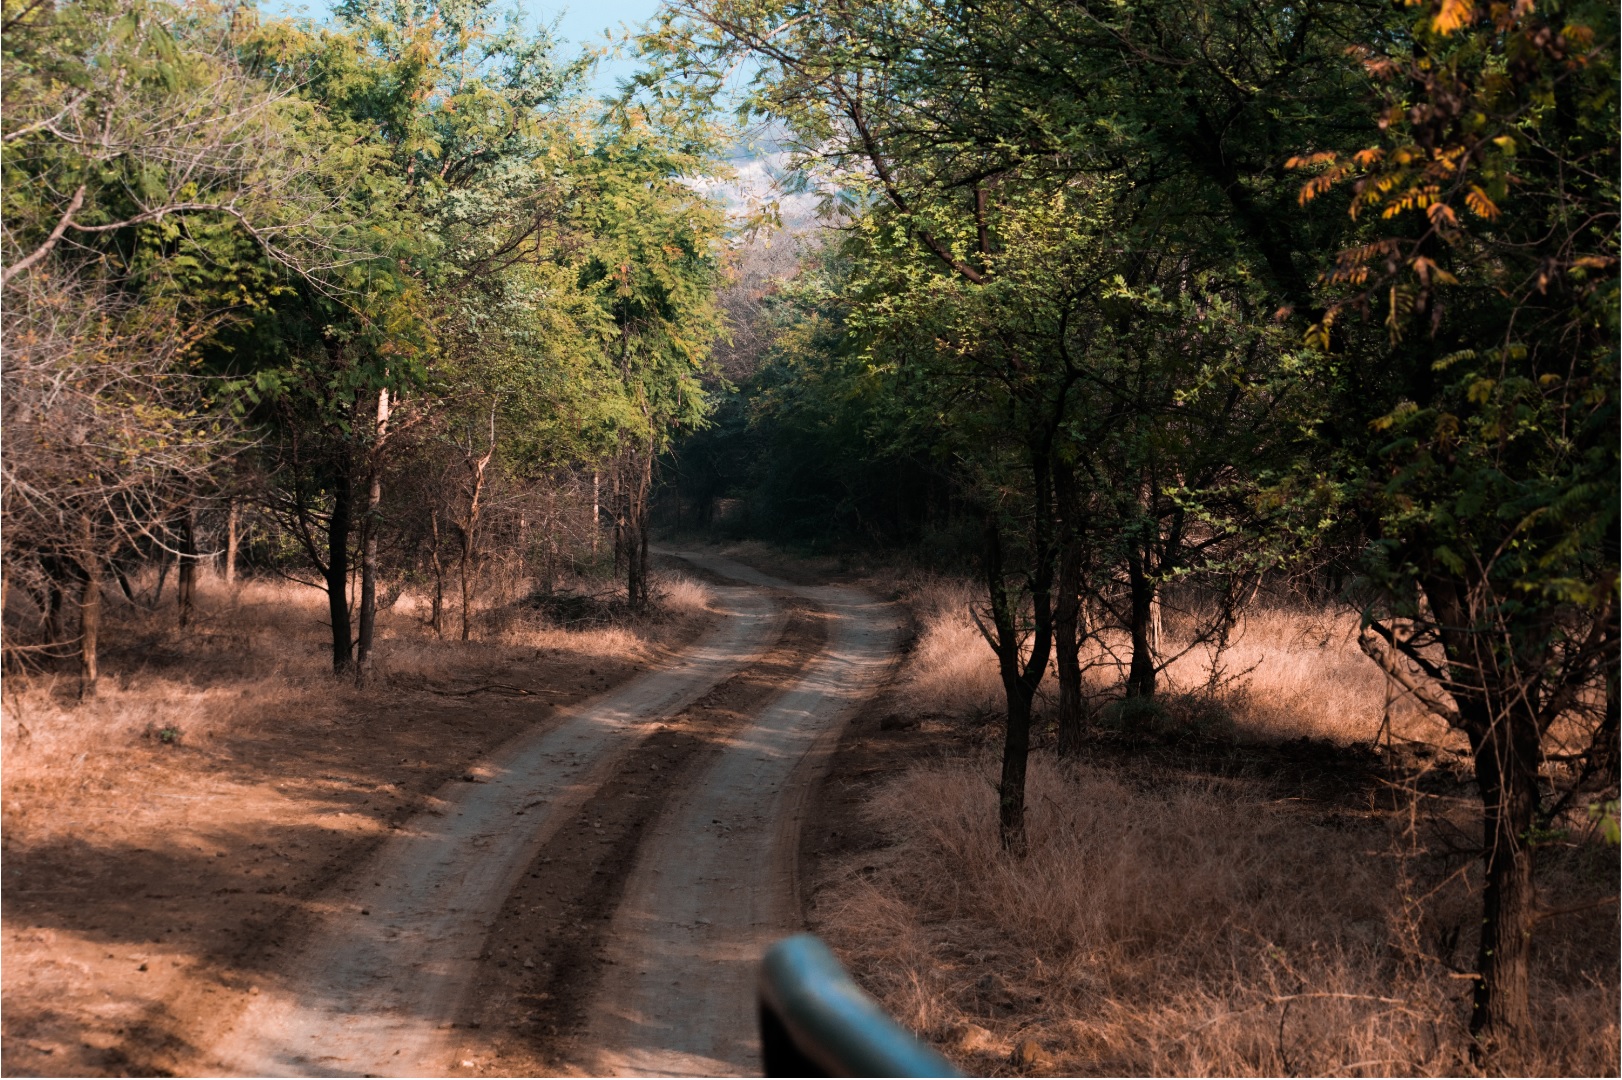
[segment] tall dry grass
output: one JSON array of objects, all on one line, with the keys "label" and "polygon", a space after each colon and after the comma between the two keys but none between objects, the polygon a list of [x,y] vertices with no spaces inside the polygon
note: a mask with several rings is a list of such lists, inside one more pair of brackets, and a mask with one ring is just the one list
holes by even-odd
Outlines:
[{"label": "tall dry grass", "polygon": [[[890,844],[847,865],[819,897],[819,926],[902,1020],[943,1045],[976,1074],[1011,1072],[1010,1049],[1030,1038],[1043,1050],[1040,1071],[1055,1075],[1446,1075],[1473,1072],[1460,997],[1466,985],[1443,965],[1405,950],[1404,943],[1468,921],[1475,898],[1463,881],[1431,898],[1418,926],[1400,900],[1399,862],[1385,855],[1395,842],[1383,820],[1335,821],[1239,783],[1164,772],[1123,777],[1098,768],[1061,766],[1044,753],[1031,763],[1028,857],[1016,860],[999,848],[992,787],[997,765],[989,756],[919,767],[882,791],[867,810]],[[1519,1067],[1534,1075],[1616,1075],[1618,1038],[1615,919],[1600,911],[1566,939],[1589,947],[1538,966],[1538,1031]]]},{"label": "tall dry grass", "polygon": [[[172,602],[154,609],[107,600],[103,632],[103,672],[95,698],[78,702],[71,670],[7,674],[0,700],[0,747],[4,754],[4,795],[8,827],[20,821],[11,811],[73,798],[111,785],[131,764],[132,752],[175,740],[202,747],[215,740],[252,735],[296,712],[302,719],[335,721],[370,693],[455,685],[504,665],[520,665],[537,657],[585,668],[605,657],[643,663],[654,656],[667,621],[700,619],[709,604],[707,586],[677,572],[656,576],[657,613],[641,619],[615,618],[565,628],[524,603],[485,601],[478,611],[474,639],[463,643],[450,619],[443,640],[427,626],[428,598],[408,593],[379,613],[373,688],[333,678],[324,592],[277,579],[247,579],[231,589],[210,575],[200,575],[192,623],[180,629]],[[30,814],[30,828],[52,828],[49,815]]]},{"label": "tall dry grass", "polygon": [[[1371,742],[1386,729],[1400,738],[1462,746],[1446,726],[1404,695],[1393,692],[1384,676],[1357,646],[1358,615],[1348,609],[1325,606],[1310,608],[1258,605],[1242,613],[1222,649],[1178,636],[1192,621],[1169,617],[1162,652],[1169,661],[1159,684],[1172,708],[1192,696],[1218,708],[1237,736],[1268,741],[1307,737],[1344,743]],[[901,695],[915,711],[951,716],[990,715],[1005,707],[995,659],[968,613],[979,597],[979,587],[962,579],[922,576],[904,580],[898,591],[915,615],[917,635]],[[1131,649],[1126,635],[1108,629],[1091,637],[1081,650],[1084,676],[1095,706],[1101,706],[1123,685]],[[1036,701],[1038,718],[1051,711],[1056,673],[1052,667]]]},{"label": "tall dry grass", "polygon": [[[1112,766],[1063,764],[1041,750],[1032,757],[1028,797],[1030,853],[1020,860],[1000,850],[995,813],[996,759],[980,750],[916,767],[881,790],[864,811],[887,844],[836,867],[817,893],[817,925],[891,1009],[978,1074],[1035,1071],[1055,1075],[1439,1075],[1473,1073],[1465,1002],[1479,901],[1469,855],[1447,859],[1416,822],[1429,818],[1455,841],[1477,829],[1469,790],[1445,797],[1352,782],[1304,797],[1294,779],[1271,780],[1265,766],[1226,770],[1180,764],[1172,753],[1112,754]],[[1450,735],[1408,704],[1389,700],[1384,677],[1356,646],[1356,616],[1332,610],[1261,609],[1243,617],[1224,656],[1196,648],[1170,666],[1164,683],[1174,719],[1192,698],[1223,715],[1235,753],[1288,761],[1292,739],[1316,738],[1311,769],[1335,769],[1338,754],[1366,762],[1383,727],[1449,755]],[[1548,1075],[1617,1075],[1619,938],[1614,908],[1601,904],[1540,927],[1534,988],[1538,1029],[1522,1060],[1495,1066]],[[972,720],[1000,708],[1001,691],[991,653],[965,614],[974,591],[962,583],[918,580],[906,587],[920,631],[896,697],[921,714]],[[1580,829],[1540,870],[1545,903],[1574,906],[1615,891],[1617,852]],[[1100,697],[1123,677],[1121,642],[1091,646],[1088,679]],[[1029,1039],[1042,1051],[1036,1064],[1014,1064],[1009,1053]],[[1179,625],[1168,619],[1169,650]]]}]

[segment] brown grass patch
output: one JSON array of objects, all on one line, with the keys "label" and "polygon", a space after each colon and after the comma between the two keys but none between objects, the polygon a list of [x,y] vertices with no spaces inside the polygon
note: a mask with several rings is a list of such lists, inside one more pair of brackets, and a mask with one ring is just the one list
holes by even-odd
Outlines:
[{"label": "brown grass patch", "polygon": [[[664,590],[677,600],[654,615],[573,629],[556,626],[531,607],[481,609],[474,641],[438,641],[424,624],[428,606],[408,596],[380,615],[376,676],[366,688],[332,676],[323,594],[282,582],[249,581],[233,593],[205,578],[193,626],[181,631],[171,602],[155,612],[109,599],[103,679],[95,699],[78,704],[72,672],[7,675],[0,710],[4,863],[4,1074],[9,1075],[160,1075],[196,1071],[210,1029],[239,1009],[256,983],[269,975],[323,888],[414,812],[434,808],[436,789],[518,732],[549,720],[554,711],[625,680],[701,628],[704,587],[670,576]],[[465,692],[498,685],[533,691]]]},{"label": "brown grass patch", "polygon": [[[976,1074],[1121,1075],[1442,1075],[1474,1072],[1464,1025],[1479,899],[1467,844],[1480,828],[1467,768],[1449,734],[1403,701],[1388,701],[1383,677],[1355,646],[1355,617],[1335,612],[1262,611],[1246,618],[1224,660],[1230,678],[1211,680],[1209,652],[1189,654],[1169,670],[1166,721],[1151,734],[1097,732],[1081,764],[1061,764],[1045,749],[1033,754],[1028,799],[1031,854],[1018,860],[999,849],[995,816],[996,753],[983,745],[999,725],[988,722],[1001,697],[990,652],[964,615],[969,589],[928,583],[913,588],[920,635],[894,700],[963,735],[940,761],[915,766],[877,791],[863,813],[886,843],[825,866],[814,904],[815,923],[891,1010]],[[1602,904],[1540,926],[1535,955],[1536,1038],[1512,1068],[1545,1075],[1615,1075],[1618,1067],[1618,937],[1615,907]],[[1538,874],[1544,904],[1575,908],[1615,893],[1618,853],[1575,820],[1567,840],[1545,850]],[[1100,689],[1120,677],[1102,649],[1089,676]],[[1028,1039],[1042,1050],[1036,1064],[1015,1064],[1010,1054]],[[1189,722],[1204,710],[1226,718],[1222,730]],[[1396,743],[1374,744],[1388,718]]]}]

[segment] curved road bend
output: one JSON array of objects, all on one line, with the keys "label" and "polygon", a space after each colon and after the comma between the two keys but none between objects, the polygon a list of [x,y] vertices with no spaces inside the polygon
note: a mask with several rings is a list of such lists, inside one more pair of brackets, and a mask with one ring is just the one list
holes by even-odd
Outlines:
[{"label": "curved road bend", "polygon": [[449,1028],[472,981],[490,922],[533,855],[612,773],[618,759],[660,719],[677,713],[762,654],[780,634],[786,618],[772,592],[756,587],[714,588],[721,623],[670,667],[646,673],[592,703],[576,707],[557,724],[509,742],[488,763],[488,783],[451,783],[440,790],[444,811],[417,815],[350,876],[325,896],[321,922],[275,988],[267,987],[213,1048],[211,1055],[222,1069],[246,1075],[443,1075],[454,1054]]},{"label": "curved road bend", "polygon": [[736,580],[796,594],[817,603],[829,620],[826,651],[751,724],[739,732],[661,818],[644,842],[608,934],[610,964],[604,966],[586,1043],[598,1051],[592,1070],[603,1075],[759,1075],[760,1062],[754,1003],[755,964],[773,939],[802,928],[796,869],[798,839],[806,796],[837,739],[841,721],[873,691],[894,657],[900,628],[896,610],[857,588],[795,586],[720,557],[671,552],[696,565]]}]

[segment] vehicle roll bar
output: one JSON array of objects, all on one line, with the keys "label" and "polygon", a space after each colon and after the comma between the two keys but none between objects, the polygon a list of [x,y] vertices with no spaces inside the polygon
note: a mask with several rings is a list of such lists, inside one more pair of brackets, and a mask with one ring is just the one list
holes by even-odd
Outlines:
[{"label": "vehicle roll bar", "polygon": [[942,1056],[926,1046],[896,1022],[853,981],[823,942],[812,934],[800,934],[777,942],[768,950],[761,965],[758,990],[760,1028],[765,1076],[926,1077],[954,1077],[963,1076]]}]

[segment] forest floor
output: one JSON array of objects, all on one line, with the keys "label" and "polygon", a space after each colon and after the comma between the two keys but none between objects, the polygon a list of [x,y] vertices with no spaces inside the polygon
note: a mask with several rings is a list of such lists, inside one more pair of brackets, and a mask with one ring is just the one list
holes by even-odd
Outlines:
[{"label": "forest floor", "polygon": [[445,792],[508,740],[675,657],[713,621],[699,591],[678,581],[674,598],[656,618],[563,631],[538,620],[479,624],[474,642],[434,641],[409,609],[384,614],[379,676],[365,691],[322,672],[328,657],[318,595],[286,585],[248,582],[234,594],[208,581],[188,630],[174,627],[174,612],[112,611],[100,694],[84,706],[72,701],[70,677],[7,677],[4,705],[4,1008],[3,1067],[6,1075],[163,1075],[191,1070],[220,1027],[268,986],[306,933],[324,893],[416,815],[443,809]]},{"label": "forest floor", "polygon": [[[48,677],[8,680],[5,705],[4,1074],[75,1075],[333,1072],[530,1075],[645,1069],[683,1037],[706,1071],[750,1072],[756,1059],[750,1003],[753,958],[768,938],[799,928],[793,842],[827,734],[889,670],[895,614],[858,589],[799,586],[730,561],[697,555],[665,579],[663,615],[567,629],[525,610],[486,612],[469,643],[431,641],[406,603],[386,615],[377,676],[364,691],[322,673],[323,628],[313,605],[282,587],[210,588],[185,632],[169,624],[174,612],[123,611],[98,697],[79,705]],[[662,972],[630,971],[623,954],[677,935],[704,960],[703,991],[679,996],[684,1013],[651,1025],[625,1003],[663,997]],[[661,914],[680,899],[682,869],[707,882],[701,919]],[[768,777],[758,761],[785,763]]]},{"label": "forest floor", "polygon": [[[1238,677],[1210,679],[1211,656],[1192,651],[1163,674],[1160,704],[1134,717],[1104,703],[1119,672],[1107,640],[1087,653],[1097,709],[1082,751],[1069,761],[1056,757],[1051,698],[1039,702],[1027,800],[1028,855],[1012,857],[999,846],[995,798],[1002,732],[997,669],[966,613],[973,590],[964,582],[916,575],[896,585],[916,624],[902,673],[846,731],[802,843],[809,923],[892,1013],[972,1075],[1618,1075],[1618,853],[1579,805],[1544,842],[1537,867],[1540,908],[1532,971],[1535,1030],[1516,1056],[1477,1061],[1466,1029],[1479,906],[1479,805],[1463,740],[1408,703],[1388,697],[1382,676],[1355,646],[1356,615],[1289,605],[1249,612],[1219,662]],[[1168,608],[1166,638],[1174,648],[1187,623]]]},{"label": "forest floor", "polygon": [[[964,613],[972,592],[962,582],[780,556],[748,544],[667,564],[660,614],[634,621],[594,600],[482,612],[470,643],[433,641],[408,602],[386,613],[377,679],[364,691],[327,675],[318,597],[263,584],[205,590],[197,619],[182,633],[167,611],[126,610],[97,700],[74,704],[65,680],[7,678],[3,713],[4,1075],[138,1075],[334,1071],[484,1075],[751,1071],[754,1051],[747,974],[764,939],[809,924],[902,1020],[974,1074],[1382,1075],[1480,1072],[1461,1033],[1473,914],[1471,785],[1459,745],[1387,694],[1335,613],[1290,609],[1252,615],[1224,656],[1239,677],[1210,681],[1195,655],[1168,669],[1165,706],[1141,718],[1100,711],[1081,761],[1058,762],[1042,719],[1030,782],[1031,855],[1015,860],[997,849],[993,799],[999,719],[995,670]],[[1544,857],[1542,902],[1567,913],[1539,928],[1536,977],[1539,1036],[1520,1067],[1547,1075],[1617,1073],[1616,850],[1576,827]],[[1092,673],[1107,690],[1108,657],[1099,655]]]}]

